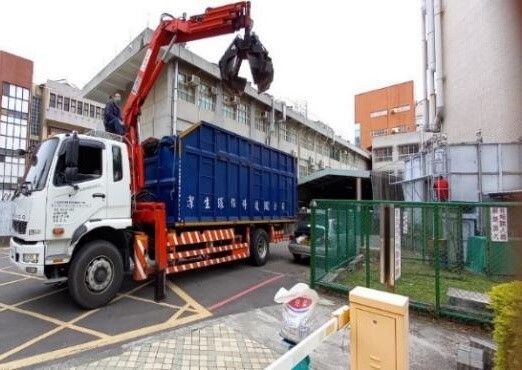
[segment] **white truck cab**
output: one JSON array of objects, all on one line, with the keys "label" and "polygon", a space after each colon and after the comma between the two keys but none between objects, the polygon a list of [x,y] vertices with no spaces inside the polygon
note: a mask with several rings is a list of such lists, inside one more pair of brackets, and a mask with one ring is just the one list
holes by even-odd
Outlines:
[{"label": "white truck cab", "polygon": [[81,284],[69,284],[76,286],[71,293],[77,302],[87,308],[90,302],[98,300],[102,301],[121,285],[123,271],[129,269],[131,214],[130,172],[127,147],[120,137],[102,132],[89,135],[63,134],[52,137],[42,142],[28,160],[29,166],[14,200],[15,205],[12,217],[12,237],[10,241],[10,261],[26,273],[47,278],[52,283],[64,282],[68,279],[76,279]]}]

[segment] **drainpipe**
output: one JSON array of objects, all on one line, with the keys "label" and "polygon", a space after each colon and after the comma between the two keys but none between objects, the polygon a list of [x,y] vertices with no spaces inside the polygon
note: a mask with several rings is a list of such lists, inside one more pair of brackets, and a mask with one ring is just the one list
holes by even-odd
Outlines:
[{"label": "drainpipe", "polygon": [[428,69],[427,66],[427,50],[426,27],[426,5],[424,1],[421,7],[421,16],[422,24],[421,28],[422,36],[421,42],[422,56],[422,110],[422,131],[428,130],[428,118],[429,114],[428,109],[428,101],[427,78]]},{"label": "drainpipe", "polygon": [[442,11],[441,0],[434,0],[434,28],[435,50],[435,80],[436,102],[436,114],[434,124],[434,129],[436,132],[440,132],[443,118],[445,101],[444,98],[443,84],[444,74],[443,70],[442,41],[442,24],[441,19]]},{"label": "drainpipe", "polygon": [[478,177],[478,198],[479,202],[483,202],[483,187],[482,180],[483,182],[482,159],[482,147],[483,139],[481,134],[481,130],[479,129],[476,134],[477,138],[477,155]]},{"label": "drainpipe", "polygon": [[173,93],[173,100],[171,112],[172,118],[172,135],[176,135],[177,133],[177,122],[178,100],[178,68],[179,68],[178,64],[178,60],[176,59],[174,63],[174,72]]},{"label": "drainpipe", "polygon": [[427,49],[427,54],[428,58],[427,62],[428,66],[427,73],[427,88],[428,92],[429,114],[429,126],[430,132],[434,128],[436,105],[434,74],[436,66],[435,63],[435,45],[434,22],[434,11],[433,0],[426,0],[426,13]]}]

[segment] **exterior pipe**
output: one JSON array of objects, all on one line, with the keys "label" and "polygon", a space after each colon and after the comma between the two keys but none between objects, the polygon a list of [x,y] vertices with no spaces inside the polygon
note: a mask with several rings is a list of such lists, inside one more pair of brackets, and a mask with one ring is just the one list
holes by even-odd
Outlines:
[{"label": "exterior pipe", "polygon": [[434,75],[436,66],[435,63],[435,46],[434,23],[434,11],[433,0],[426,0],[426,11],[427,45],[428,64],[427,77],[427,82],[429,109],[429,127],[431,132],[434,127],[436,107],[435,86]]},{"label": "exterior pipe", "polygon": [[435,80],[436,102],[436,115],[434,127],[436,132],[440,132],[444,111],[444,105],[445,105],[443,81],[444,77],[442,47],[442,20],[441,22],[442,11],[441,0],[434,0],[434,23],[435,55]]},{"label": "exterior pipe", "polygon": [[427,78],[427,51],[426,28],[426,6],[424,0],[421,7],[421,27],[422,37],[421,41],[422,55],[422,97],[421,101],[422,107],[422,130],[424,131],[428,129],[428,118],[429,114],[428,109],[428,101]]}]

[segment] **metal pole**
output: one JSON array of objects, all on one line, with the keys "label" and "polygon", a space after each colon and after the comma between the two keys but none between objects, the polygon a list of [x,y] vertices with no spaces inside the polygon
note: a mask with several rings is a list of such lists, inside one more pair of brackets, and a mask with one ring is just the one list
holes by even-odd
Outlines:
[{"label": "metal pole", "polygon": [[310,285],[314,289],[316,281],[316,207],[312,207],[311,212],[311,258]]},{"label": "metal pole", "polygon": [[439,246],[440,232],[439,228],[440,216],[440,209],[438,205],[434,209],[434,238],[435,260],[435,311],[437,315],[440,315],[440,251]]},{"label": "metal pole", "polygon": [[176,135],[177,133],[177,121],[178,99],[178,76],[179,70],[178,61],[176,58],[174,65],[174,80],[173,87],[172,120],[172,135]]},{"label": "metal pole", "polygon": [[358,201],[362,200],[362,179],[359,177],[357,177],[356,180],[356,198]]}]

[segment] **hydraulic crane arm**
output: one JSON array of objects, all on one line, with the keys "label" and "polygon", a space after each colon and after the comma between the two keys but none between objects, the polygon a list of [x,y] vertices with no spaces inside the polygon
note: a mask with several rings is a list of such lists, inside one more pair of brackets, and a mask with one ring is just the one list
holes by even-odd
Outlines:
[{"label": "hydraulic crane arm", "polygon": [[[235,32],[241,28],[245,28],[245,40],[238,37],[226,52],[220,63],[221,76],[225,82],[229,82],[232,88],[239,89],[244,89],[243,80],[237,77],[241,59],[249,59],[255,83],[259,85],[260,92],[268,89],[273,77],[273,69],[271,60],[256,35],[250,33],[253,22],[250,16],[250,2],[239,2],[219,7],[206,9],[205,13],[187,18],[176,18],[163,14],[159,25],[153,34],[148,48],[129,96],[123,110],[123,120],[126,127],[126,138],[130,148],[131,161],[132,191],[135,196],[141,191],[144,185],[144,173],[143,154],[139,139],[137,126],[140,109],[158,77],[163,67],[168,60],[171,48],[175,44],[212,37]],[[161,48],[167,46],[167,47],[160,57]]]}]

